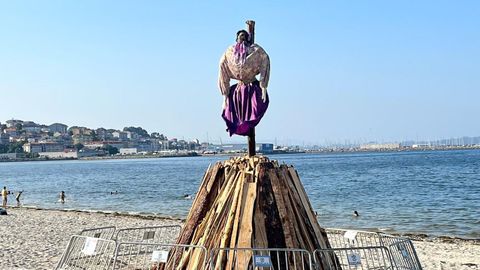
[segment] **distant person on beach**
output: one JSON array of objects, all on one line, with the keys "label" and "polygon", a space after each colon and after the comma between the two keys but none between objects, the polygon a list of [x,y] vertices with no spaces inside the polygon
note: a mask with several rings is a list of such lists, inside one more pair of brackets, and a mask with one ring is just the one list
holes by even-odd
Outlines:
[{"label": "distant person on beach", "polygon": [[61,191],[60,196],[60,201],[62,204],[66,202],[65,201],[66,196],[64,191]]},{"label": "distant person on beach", "polygon": [[7,206],[7,197],[9,193],[7,190],[6,186],[4,186],[1,192],[2,200],[2,206],[5,210]]},{"label": "distant person on beach", "polygon": [[353,213],[354,218],[355,217],[359,217],[359,213],[355,210]]},{"label": "distant person on beach", "polygon": [[20,198],[23,192],[24,191],[19,191],[16,196],[17,206],[18,207],[22,206],[21,205]]}]

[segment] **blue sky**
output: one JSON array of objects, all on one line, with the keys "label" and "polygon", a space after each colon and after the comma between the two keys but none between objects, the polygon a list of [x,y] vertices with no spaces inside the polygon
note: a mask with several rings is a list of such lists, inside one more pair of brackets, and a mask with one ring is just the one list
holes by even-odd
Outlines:
[{"label": "blue sky", "polygon": [[271,60],[270,107],[257,129],[257,141],[295,144],[318,144],[341,142],[391,141],[409,139],[433,139],[462,136],[479,136],[480,94],[480,1],[171,1],[0,1],[0,122],[13,118],[48,124],[55,122],[96,128],[101,127],[121,129],[125,126],[142,126],[150,132],[157,131],[171,137],[229,142],[244,142],[244,137],[228,137],[221,115],[222,96],[217,88],[218,61],[225,49],[234,42],[236,30],[242,29],[247,18],[256,21],[256,41],[269,53]]}]

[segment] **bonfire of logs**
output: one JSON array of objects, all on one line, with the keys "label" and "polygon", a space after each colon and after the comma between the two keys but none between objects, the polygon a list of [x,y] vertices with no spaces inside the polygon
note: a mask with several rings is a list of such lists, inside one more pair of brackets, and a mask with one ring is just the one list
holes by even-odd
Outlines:
[{"label": "bonfire of logs", "polygon": [[[312,251],[316,249],[330,247],[325,231],[320,227],[302,184],[296,171],[292,166],[284,165],[279,165],[277,161],[271,161],[266,157],[260,156],[246,157],[232,158],[209,167],[205,174],[177,243],[203,246],[209,250],[216,248],[294,248]],[[181,266],[175,269],[200,269],[199,265],[206,263],[194,250],[181,256]],[[232,269],[232,256],[219,256],[215,265],[220,265],[217,269]]]}]

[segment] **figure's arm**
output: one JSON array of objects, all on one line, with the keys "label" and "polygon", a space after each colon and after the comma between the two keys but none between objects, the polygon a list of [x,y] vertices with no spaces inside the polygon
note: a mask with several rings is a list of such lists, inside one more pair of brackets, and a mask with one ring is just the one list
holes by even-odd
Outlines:
[{"label": "figure's arm", "polygon": [[222,94],[226,97],[228,97],[230,88],[230,79],[228,69],[228,65],[226,57],[226,52],[222,57],[220,61],[219,68],[218,82],[218,86]]},{"label": "figure's arm", "polygon": [[266,99],[267,91],[269,81],[270,73],[270,61],[269,57],[267,53],[263,51],[261,64],[260,67],[260,81],[259,79],[261,90],[262,88],[262,99],[265,103]]}]

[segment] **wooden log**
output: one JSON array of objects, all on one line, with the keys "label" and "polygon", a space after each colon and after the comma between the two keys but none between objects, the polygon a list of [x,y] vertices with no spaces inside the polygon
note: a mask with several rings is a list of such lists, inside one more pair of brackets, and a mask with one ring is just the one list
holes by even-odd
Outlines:
[{"label": "wooden log", "polygon": [[[232,231],[237,229],[238,226],[235,218],[237,218],[237,207],[241,202],[241,198],[239,201],[239,198],[242,193],[244,182],[244,177],[245,175],[243,171],[240,178],[237,182],[234,190],[232,202],[226,218],[227,219],[225,228],[222,233],[222,236],[220,242],[220,248],[225,248],[231,246],[226,244],[227,242],[231,243],[230,240],[232,239],[236,239],[236,235]],[[217,262],[216,265],[223,265],[222,261],[225,255],[223,251],[221,251],[217,258]],[[227,262],[227,269],[229,269],[228,264],[230,261],[230,256]]]},{"label": "wooden log", "polygon": [[285,243],[287,248],[294,248],[295,246],[292,235],[293,231],[292,222],[289,217],[287,207],[288,207],[284,200],[282,192],[283,187],[281,181],[275,173],[275,169],[270,169],[266,172],[271,183],[274,197],[276,202],[282,228],[283,228],[283,232],[285,239]]},{"label": "wooden log", "polygon": [[258,187],[262,189],[262,194],[257,198],[259,210],[265,215],[266,233],[267,237],[268,247],[273,248],[285,248],[285,238],[283,234],[278,232],[282,232],[282,228],[279,215],[277,210],[278,208],[274,199],[272,187],[267,175],[266,170],[273,165],[269,163],[261,163],[257,166],[259,166],[257,183]]},{"label": "wooden log", "polygon": [[[244,183],[244,188],[242,204],[244,207],[241,214],[241,222],[239,234],[238,239],[238,247],[243,248],[248,248],[252,247],[252,238],[253,230],[252,225],[253,217],[253,213],[256,196],[256,191],[257,185],[254,183]],[[238,269],[247,269],[249,262],[251,258],[251,254],[245,252],[241,252],[237,254],[237,263]]]}]

